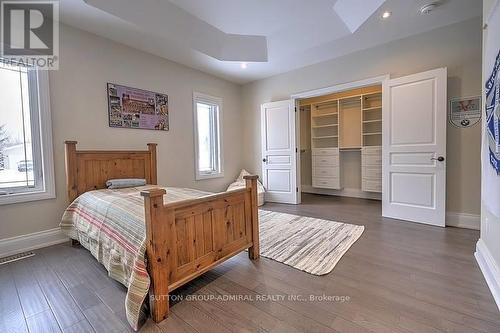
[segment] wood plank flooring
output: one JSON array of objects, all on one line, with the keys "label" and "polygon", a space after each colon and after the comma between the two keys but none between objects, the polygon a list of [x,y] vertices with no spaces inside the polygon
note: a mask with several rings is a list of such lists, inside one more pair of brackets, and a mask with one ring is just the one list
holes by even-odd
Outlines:
[{"label": "wood plank flooring", "polygon": [[[265,209],[333,220],[366,226],[365,232],[341,260],[331,274],[319,278],[265,258],[251,263],[244,252],[173,293],[179,299],[173,302],[169,318],[159,324],[147,321],[140,332],[410,332],[500,332],[500,313],[495,304],[473,256],[475,244],[480,234],[476,231],[452,228],[445,229],[381,218],[380,201],[312,195],[303,195],[303,205],[296,206],[290,205],[266,204]],[[126,320],[124,306],[126,289],[108,277],[104,269],[86,250],[64,244],[39,250],[36,256],[11,264],[0,266],[0,332],[132,332]],[[337,299],[324,300],[321,296],[333,296]]]}]

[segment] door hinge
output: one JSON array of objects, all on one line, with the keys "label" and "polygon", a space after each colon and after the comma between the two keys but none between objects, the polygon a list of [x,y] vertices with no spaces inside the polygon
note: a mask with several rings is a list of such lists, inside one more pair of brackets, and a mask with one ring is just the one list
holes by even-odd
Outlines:
[{"label": "door hinge", "polygon": [[295,112],[297,112],[297,107],[295,107]]},{"label": "door hinge", "polygon": [[296,154],[298,152],[298,148],[296,148],[295,150]]},{"label": "door hinge", "polygon": [[299,188],[297,186],[296,188],[296,192],[299,192]]}]

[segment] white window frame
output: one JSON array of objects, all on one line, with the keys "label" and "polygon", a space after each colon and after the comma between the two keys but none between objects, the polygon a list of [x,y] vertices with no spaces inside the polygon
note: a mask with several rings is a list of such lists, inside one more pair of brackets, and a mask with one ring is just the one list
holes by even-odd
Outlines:
[{"label": "white window frame", "polygon": [[[212,96],[197,92],[193,92],[193,113],[194,135],[195,161],[195,179],[200,180],[224,177],[223,138],[222,124],[223,122],[223,102],[222,98]],[[198,102],[217,105],[218,109],[218,116],[216,122],[218,138],[218,143],[215,148],[219,159],[218,166],[218,170],[208,173],[199,171],[199,152],[198,139],[197,104]]]},{"label": "white window frame", "polygon": [[30,103],[30,108],[32,135],[32,143],[33,159],[40,158],[40,161],[34,161],[34,180],[42,180],[35,188],[25,191],[20,188],[14,190],[10,193],[4,195],[0,195],[0,205],[42,200],[55,198],[55,185],[52,136],[48,71],[34,68],[28,69],[28,80]]}]

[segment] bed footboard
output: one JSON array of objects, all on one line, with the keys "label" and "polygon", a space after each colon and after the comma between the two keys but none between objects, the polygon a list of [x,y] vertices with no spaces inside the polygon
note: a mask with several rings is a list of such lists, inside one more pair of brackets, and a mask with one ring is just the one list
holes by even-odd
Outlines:
[{"label": "bed footboard", "polygon": [[246,176],[246,189],[237,190],[208,196],[197,199],[186,200],[163,205],[163,195],[167,192],[162,189],[153,189],[141,192],[145,202],[148,270],[151,278],[150,297],[150,307],[153,320],[158,323],[167,317],[169,310],[169,292],[179,287],[200,275],[220,263],[242,251],[248,249],[249,259],[255,259],[259,258],[259,234],[257,200],[257,176]]}]

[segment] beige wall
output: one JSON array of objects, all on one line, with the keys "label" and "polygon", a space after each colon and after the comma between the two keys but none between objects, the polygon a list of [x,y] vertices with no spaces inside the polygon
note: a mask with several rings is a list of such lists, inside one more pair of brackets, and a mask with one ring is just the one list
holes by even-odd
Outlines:
[{"label": "beige wall", "polygon": [[[56,199],[0,206],[0,239],[31,233],[57,227],[66,204],[63,140],[78,140],[80,148],[120,148],[145,149],[148,142],[158,142],[158,179],[160,184],[189,187],[215,191],[223,190],[237,175],[242,165],[242,137],[241,86],[216,78],[212,76],[136,50],[64,25],[61,30],[60,70],[50,72],[51,105],[53,128],[53,143],[55,155]],[[106,82],[112,82],[169,94],[170,110],[170,131],[166,132],[143,130],[109,128],[107,115]],[[192,109],[192,90],[223,97],[223,122],[225,178],[199,181],[194,181],[194,161]]]},{"label": "beige wall", "polygon": [[[488,210],[487,206],[482,203],[481,220],[481,239],[496,263],[497,267],[500,267],[500,219],[494,215]],[[486,20],[495,0],[484,0],[483,5],[483,18]],[[482,82],[486,82],[487,75],[490,75],[491,68],[483,68],[483,78]],[[483,141],[483,149],[488,149],[487,139],[484,136]],[[485,30],[483,34],[483,40],[485,42],[488,30]],[[487,160],[482,163],[489,163],[489,161]],[[500,279],[500,276],[496,276],[496,279]],[[483,92],[483,99],[484,97],[484,90]],[[485,128],[484,123],[483,124],[483,128]],[[485,50],[483,47],[483,53]]]},{"label": "beige wall", "polygon": [[[440,67],[448,67],[448,97],[479,95],[481,91],[481,22],[478,18],[472,20],[449,26],[335,59],[245,85],[243,89],[243,103],[245,130],[245,145],[244,166],[253,172],[260,172],[260,103],[288,99],[291,94],[387,74],[397,77]],[[458,129],[448,125],[447,170],[447,211],[480,214],[480,139],[481,127],[478,125],[468,129]]]}]

